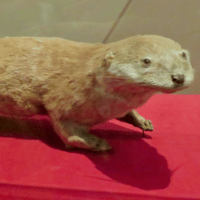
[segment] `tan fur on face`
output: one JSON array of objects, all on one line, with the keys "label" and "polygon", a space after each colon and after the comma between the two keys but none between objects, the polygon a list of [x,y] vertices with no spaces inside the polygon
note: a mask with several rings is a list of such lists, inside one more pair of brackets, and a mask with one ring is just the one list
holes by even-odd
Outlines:
[{"label": "tan fur on face", "polygon": [[[182,49],[180,45],[172,40],[159,36],[148,35],[146,36],[139,36],[131,37],[121,41],[114,43],[112,49],[117,54],[116,59],[110,69],[110,72],[126,78],[131,79],[139,85],[143,85],[156,88],[160,91],[167,92],[175,92],[176,89],[179,90],[183,89],[189,86],[194,79],[193,70],[191,66],[189,51]],[[184,85],[182,85],[178,89],[171,80],[171,75],[175,74],[181,74],[185,75],[185,80]],[[151,59],[151,65],[146,65],[141,61],[146,58]],[[186,58],[181,57],[183,52],[186,54]]]}]

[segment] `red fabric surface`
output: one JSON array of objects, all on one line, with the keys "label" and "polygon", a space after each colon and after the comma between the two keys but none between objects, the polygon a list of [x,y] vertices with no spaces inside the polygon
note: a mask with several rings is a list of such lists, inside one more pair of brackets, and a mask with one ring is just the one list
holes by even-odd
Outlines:
[{"label": "red fabric surface", "polygon": [[72,152],[66,151],[62,143],[52,129],[51,125],[46,117],[38,116],[32,119],[17,119],[1,118],[0,137],[0,200],[23,199],[29,200],[40,199],[65,199],[69,200],[90,199],[169,199],[200,199],[200,120],[200,95],[156,95],[151,98],[147,104],[137,110],[138,112],[147,119],[152,120],[155,130],[152,132],[146,132],[146,137],[142,139],[140,130],[128,124],[114,120],[93,128],[92,132],[108,140],[113,147],[113,151],[105,154],[98,154],[80,151]]}]

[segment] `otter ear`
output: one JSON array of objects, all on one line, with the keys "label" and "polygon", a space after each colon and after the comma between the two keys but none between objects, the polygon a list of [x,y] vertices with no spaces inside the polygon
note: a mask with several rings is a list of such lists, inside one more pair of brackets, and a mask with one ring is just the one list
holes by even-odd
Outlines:
[{"label": "otter ear", "polygon": [[103,60],[103,67],[109,67],[111,65],[113,58],[114,60],[114,55],[112,51],[111,51],[107,54],[106,54],[105,58]]}]

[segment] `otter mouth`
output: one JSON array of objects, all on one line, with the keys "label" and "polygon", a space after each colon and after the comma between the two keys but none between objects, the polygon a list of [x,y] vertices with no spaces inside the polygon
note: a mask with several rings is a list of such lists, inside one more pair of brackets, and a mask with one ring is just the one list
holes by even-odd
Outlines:
[{"label": "otter mouth", "polygon": [[174,87],[168,88],[161,88],[161,90],[160,91],[164,93],[168,93],[168,94],[177,92],[185,89],[189,87],[190,86],[186,86],[182,84],[177,85],[179,84],[174,84]]},{"label": "otter mouth", "polygon": [[170,94],[180,91],[182,89],[175,89],[177,90],[173,89],[161,89],[163,90],[159,90],[163,93]]},{"label": "otter mouth", "polygon": [[159,92],[170,94],[171,93],[175,93],[175,92],[183,90],[189,87],[190,86],[186,86],[183,84],[175,84],[171,87],[166,87],[151,85],[153,86],[148,85],[150,86],[146,85],[142,85],[142,87],[147,88],[145,89],[155,90]]}]

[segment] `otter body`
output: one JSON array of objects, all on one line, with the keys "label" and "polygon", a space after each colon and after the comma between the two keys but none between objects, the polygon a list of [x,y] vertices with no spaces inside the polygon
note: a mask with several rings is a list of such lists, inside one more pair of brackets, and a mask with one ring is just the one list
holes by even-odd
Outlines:
[{"label": "otter body", "polygon": [[159,36],[147,35],[131,37],[117,42],[106,44],[92,44],[75,42],[58,38],[17,37],[11,38],[4,38],[0,39],[0,115],[15,117],[24,117],[47,113],[49,115],[56,131],[66,145],[66,147],[72,147],[85,148],[97,151],[104,151],[111,148],[107,142],[89,133],[89,129],[96,124],[104,122],[114,118],[119,118],[124,121],[131,120],[133,125],[145,130],[154,130],[151,121],[145,119],[137,113],[134,109],[142,105],[154,94],[158,92],[171,93],[189,87],[194,77],[189,58],[189,51],[182,49],[180,45],[172,40]]}]

